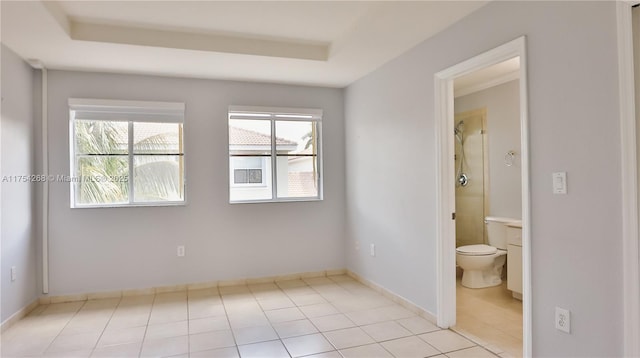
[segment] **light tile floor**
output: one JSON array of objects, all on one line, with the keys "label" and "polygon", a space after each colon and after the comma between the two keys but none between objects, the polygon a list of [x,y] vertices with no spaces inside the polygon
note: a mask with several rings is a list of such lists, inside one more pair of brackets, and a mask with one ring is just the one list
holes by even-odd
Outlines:
[{"label": "light tile floor", "polygon": [[10,328],[2,336],[2,357],[182,357],[355,357],[359,358],[388,357],[497,357],[490,352],[450,330],[443,330],[347,276],[333,276],[271,283],[128,297],[38,306],[33,312]]},{"label": "light tile floor", "polygon": [[506,281],[499,286],[481,289],[470,289],[462,286],[458,278],[457,283],[457,322],[455,330],[468,336],[473,336],[475,341],[491,350],[504,356],[522,357],[523,333],[522,302],[512,297],[512,293],[506,287]]}]

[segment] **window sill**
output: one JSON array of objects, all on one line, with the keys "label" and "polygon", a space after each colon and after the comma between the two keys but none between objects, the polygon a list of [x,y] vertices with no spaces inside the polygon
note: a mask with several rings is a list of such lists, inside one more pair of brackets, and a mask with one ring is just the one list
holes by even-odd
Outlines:
[{"label": "window sill", "polygon": [[188,202],[184,201],[178,202],[152,202],[146,203],[124,204],[117,204],[95,205],[78,205],[69,207],[72,209],[88,209],[111,208],[125,208],[148,207],[171,207],[186,206]]},{"label": "window sill", "polygon": [[323,198],[317,197],[311,197],[307,198],[281,198],[277,199],[259,200],[249,200],[233,201],[229,201],[229,204],[249,204],[272,203],[276,203],[299,202],[318,202],[323,201]]}]

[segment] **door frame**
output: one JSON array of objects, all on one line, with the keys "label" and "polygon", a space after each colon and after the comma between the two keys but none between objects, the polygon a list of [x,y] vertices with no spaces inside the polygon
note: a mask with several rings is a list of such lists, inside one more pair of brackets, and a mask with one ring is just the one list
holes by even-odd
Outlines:
[{"label": "door frame", "polygon": [[622,205],[623,277],[623,356],[640,356],[640,343],[637,338],[640,334],[640,262],[639,258],[640,250],[638,235],[639,214],[638,209],[638,170],[637,153],[635,92],[634,69],[634,51],[632,17],[632,8],[640,1],[616,1],[618,53],[621,149]]},{"label": "door frame", "polygon": [[523,356],[528,357],[532,356],[531,250],[529,150],[526,38],[523,36],[439,72],[434,75],[435,89],[436,176],[437,250],[437,325],[445,329],[456,324],[456,304],[455,223],[452,216],[455,211],[455,196],[454,141],[452,133],[454,132],[454,92],[453,83],[456,78],[515,57],[520,57],[519,82],[520,119],[521,133],[522,218],[523,229],[522,233],[523,267]]}]

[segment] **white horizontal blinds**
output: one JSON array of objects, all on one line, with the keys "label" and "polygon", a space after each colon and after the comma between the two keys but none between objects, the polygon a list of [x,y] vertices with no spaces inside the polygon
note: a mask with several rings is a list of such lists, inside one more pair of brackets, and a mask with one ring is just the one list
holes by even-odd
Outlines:
[{"label": "white horizontal blinds", "polygon": [[284,107],[269,107],[247,106],[229,106],[229,119],[267,119],[290,120],[307,120],[320,121],[324,112],[320,109],[292,108]]},{"label": "white horizontal blinds", "polygon": [[88,99],[70,98],[68,102],[73,119],[84,120],[123,121],[146,122],[173,123],[184,123],[185,104],[177,102],[161,102],[139,101]]}]

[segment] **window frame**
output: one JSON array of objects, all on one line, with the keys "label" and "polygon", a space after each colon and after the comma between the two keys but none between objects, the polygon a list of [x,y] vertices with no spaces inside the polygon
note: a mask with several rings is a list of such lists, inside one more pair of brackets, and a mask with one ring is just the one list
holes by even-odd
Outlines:
[{"label": "window frame", "polygon": [[[68,98],[69,116],[70,188],[70,207],[74,209],[95,208],[153,207],[164,207],[183,206],[187,205],[187,188],[186,151],[184,140],[185,124],[185,104],[181,102],[167,102],[91,99],[83,98]],[[128,202],[120,203],[90,204],[82,204],[76,202],[77,180],[75,127],[74,123],[79,112],[84,117],[77,120],[85,120],[106,121],[127,123],[128,128],[127,139],[128,150],[126,156],[128,163]],[[134,132],[133,128],[135,123],[155,123],[178,124],[183,125],[180,131],[182,152],[178,154],[167,154],[168,156],[177,155],[182,157],[182,200],[160,201],[144,201],[138,202],[134,201],[135,190],[134,185],[134,158],[138,155],[144,156],[144,153],[134,153]]]},{"label": "window frame", "polygon": [[[324,173],[323,169],[322,140],[322,125],[323,113],[322,109],[279,107],[243,106],[232,105],[228,107],[227,128],[227,167],[229,171],[228,196],[230,204],[272,203],[289,202],[308,202],[323,201],[324,197],[324,188],[323,181]],[[230,125],[228,121],[233,119],[270,121],[271,130],[270,134],[271,138],[271,148],[270,155],[264,158],[271,157],[271,199],[258,199],[236,200],[231,200],[231,190],[239,187],[234,184],[231,169],[231,157],[229,131]],[[284,121],[297,122],[315,122],[316,130],[316,154],[315,154],[317,169],[317,195],[309,197],[278,197],[277,188],[278,184],[277,175],[277,159],[278,157],[276,147],[276,122],[286,122]],[[265,167],[267,161],[263,160]]]}]

